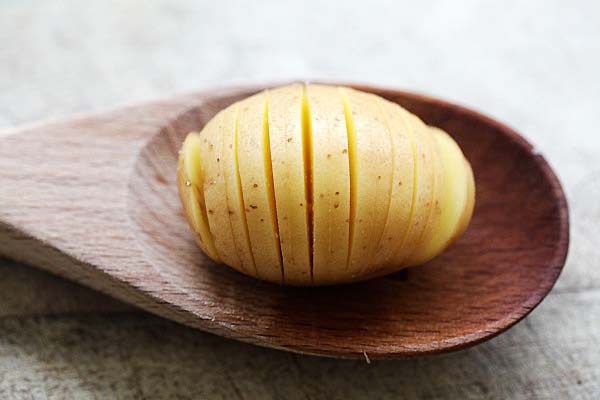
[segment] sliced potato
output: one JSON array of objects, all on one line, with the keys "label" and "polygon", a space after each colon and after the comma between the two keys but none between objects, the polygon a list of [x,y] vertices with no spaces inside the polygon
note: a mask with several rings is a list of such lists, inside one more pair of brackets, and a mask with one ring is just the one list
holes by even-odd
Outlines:
[{"label": "sliced potato", "polygon": [[392,167],[391,140],[384,116],[377,104],[373,95],[351,89],[340,89],[344,102],[346,122],[348,130],[351,185],[350,183],[350,239],[348,267],[349,277],[355,276],[366,270],[373,260],[386,223],[390,200],[392,177]]},{"label": "sliced potato", "polygon": [[444,178],[443,185],[440,187],[443,201],[441,203],[441,213],[438,225],[435,228],[433,237],[420,248],[418,253],[412,255],[414,264],[424,263],[438,254],[449,245],[453,237],[461,219],[465,213],[468,197],[468,183],[463,154],[457,144],[444,132],[436,128],[430,128],[437,143],[442,158]]},{"label": "sliced potato", "polygon": [[410,215],[410,222],[405,234],[404,240],[398,243],[398,246],[394,256],[388,261],[387,268],[392,270],[402,266],[402,262],[415,250],[426,228],[427,219],[428,219],[432,202],[433,191],[434,169],[433,161],[434,157],[428,136],[425,134],[426,128],[425,124],[420,120],[398,105],[393,104],[395,111],[408,127],[408,132],[412,145],[414,157],[414,180],[412,204]]},{"label": "sliced potato", "polygon": [[198,198],[192,199],[190,182],[187,179],[184,171],[185,169],[183,157],[180,157],[178,163],[177,182],[179,195],[187,220],[189,226],[194,236],[194,240],[204,253],[208,255],[208,251],[199,234],[199,225],[198,218],[199,214],[198,210],[194,211],[192,209],[192,201]]},{"label": "sliced potato", "polygon": [[311,153],[304,149],[310,147],[310,131],[303,135],[303,85],[297,84],[276,89],[268,92],[269,109],[268,116],[270,144],[273,173],[274,192],[276,200],[278,229],[283,261],[283,274],[285,282],[295,284],[310,283],[311,278],[312,237],[310,229],[312,224],[310,206],[312,200],[310,176]]},{"label": "sliced potato", "polygon": [[305,90],[310,111],[312,130],[312,162],[314,240],[313,245],[313,280],[323,284],[340,282],[340,269],[344,269],[348,260],[349,229],[350,185],[348,150],[348,139],[342,99],[337,88],[321,85],[308,85]]},{"label": "sliced potato", "polygon": [[227,202],[222,200],[227,197],[227,189],[223,165],[224,159],[223,138],[226,131],[233,132],[235,122],[231,115],[224,110],[219,113],[211,120],[211,124],[202,131],[200,151],[204,176],[204,197],[206,205],[208,221],[213,235],[214,244],[220,259],[225,263],[243,272],[251,272],[245,271],[236,251],[229,215]]},{"label": "sliced potato", "polygon": [[283,276],[281,254],[278,234],[277,217],[274,194],[268,123],[268,101],[266,93],[262,92],[240,102],[238,120],[238,157],[241,186],[245,207],[246,217],[250,241],[258,276],[267,280],[281,283]]},{"label": "sliced potato", "polygon": [[268,281],[296,285],[323,285],[363,280],[425,262],[438,254],[464,232],[472,216],[475,198],[475,185],[471,168],[454,140],[441,130],[427,126],[417,117],[398,105],[374,95],[347,88],[295,84],[262,92],[234,104],[218,114],[199,133],[191,133],[184,142],[179,159],[178,182],[180,196],[197,243],[209,257],[225,263],[242,272]]},{"label": "sliced potato", "polygon": [[379,243],[374,262],[371,268],[378,268],[386,263],[395,255],[399,243],[403,243],[410,225],[415,179],[415,155],[409,126],[398,110],[398,106],[382,99],[377,99],[382,111],[391,136],[392,150],[392,169],[393,173],[390,204],[383,234]]},{"label": "sliced potato", "polygon": [[207,255],[215,261],[220,262],[214,243],[207,216],[203,192],[203,180],[204,182],[200,153],[201,141],[199,133],[193,133],[188,135],[182,147],[179,162],[178,184],[180,195],[190,226],[195,234],[196,241]]},{"label": "sliced potato", "polygon": [[256,276],[257,272],[254,262],[248,231],[244,201],[241,189],[241,179],[240,179],[237,153],[238,141],[238,117],[239,105],[235,104],[226,109],[224,113],[222,148],[222,158],[221,163],[226,189],[226,196],[220,200],[225,200],[234,247],[229,250],[235,252],[240,263],[240,269],[244,272]]},{"label": "sliced potato", "polygon": [[423,133],[428,139],[432,154],[433,176],[432,195],[426,225],[413,252],[402,263],[407,266],[417,265],[423,262],[426,256],[425,251],[427,245],[436,234],[436,228],[438,227],[441,215],[441,208],[443,200],[444,168],[439,148],[430,127],[423,125],[424,129]]}]

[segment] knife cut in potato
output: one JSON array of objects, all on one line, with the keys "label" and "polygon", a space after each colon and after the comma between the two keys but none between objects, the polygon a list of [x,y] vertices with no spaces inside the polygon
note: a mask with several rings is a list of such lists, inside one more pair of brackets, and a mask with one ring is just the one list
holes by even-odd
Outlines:
[{"label": "knife cut in potato", "polygon": [[275,201],[270,143],[268,118],[269,100],[266,92],[262,92],[240,102],[238,115],[237,152],[240,179],[249,238],[256,269],[258,276],[264,279],[277,282],[283,282],[282,257],[278,231],[277,212]]},{"label": "knife cut in potato", "polygon": [[398,105],[375,95],[350,88],[311,84],[294,84],[264,91],[233,104],[213,117],[199,133],[191,132],[184,142],[180,154],[177,181],[181,200],[196,242],[206,255],[245,274],[271,282],[298,286],[327,285],[359,281],[394,272],[406,267],[425,263],[442,252],[462,235],[471,220],[475,199],[475,185],[472,169],[456,142],[445,131],[428,126],[415,115]]},{"label": "knife cut in potato", "polygon": [[347,132],[343,101],[337,88],[323,85],[306,85],[306,107],[310,108],[310,119],[312,138],[312,163],[313,205],[313,281],[323,284],[339,282],[340,268],[345,268],[348,260],[350,207],[350,171]]},{"label": "knife cut in potato", "polygon": [[309,148],[310,129],[304,126],[303,117],[307,111],[304,107],[304,86],[299,84],[274,89],[267,92],[269,101],[268,118],[274,194],[276,200],[277,220],[282,260],[285,266],[283,280],[289,283],[310,281],[311,276],[312,250],[311,231],[312,222],[310,206],[312,202],[310,190],[310,169],[311,157],[309,152],[304,150]]}]

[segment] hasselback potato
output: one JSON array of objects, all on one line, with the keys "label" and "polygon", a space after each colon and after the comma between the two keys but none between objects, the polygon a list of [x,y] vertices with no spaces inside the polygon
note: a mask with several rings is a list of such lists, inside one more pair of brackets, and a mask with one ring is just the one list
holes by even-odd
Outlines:
[{"label": "hasselback potato", "polygon": [[398,105],[375,95],[348,88],[308,84],[295,84],[261,92],[221,110],[199,133],[191,132],[182,144],[177,175],[180,196],[191,228],[198,244],[211,259],[224,263],[247,275],[274,282],[295,285],[322,285],[357,281],[397,271],[407,266],[422,264],[440,253],[463,233],[470,221],[474,204],[475,190],[472,170],[457,144],[442,130],[425,125],[419,118]]}]

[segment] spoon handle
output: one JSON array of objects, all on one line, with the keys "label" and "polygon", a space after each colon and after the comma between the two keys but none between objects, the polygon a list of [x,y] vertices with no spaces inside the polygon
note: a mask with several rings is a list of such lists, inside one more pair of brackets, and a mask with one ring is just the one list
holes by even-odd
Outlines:
[{"label": "spoon handle", "polygon": [[128,184],[139,152],[150,139],[165,129],[170,129],[170,121],[190,109],[190,104],[201,104],[204,98],[202,94],[192,94],[170,99],[57,122],[40,123],[0,131],[0,251],[1,255],[47,270],[145,308],[154,307],[155,303],[147,301],[131,288],[136,285],[143,292],[151,286],[160,285],[160,278],[147,264],[133,234],[127,211]]}]

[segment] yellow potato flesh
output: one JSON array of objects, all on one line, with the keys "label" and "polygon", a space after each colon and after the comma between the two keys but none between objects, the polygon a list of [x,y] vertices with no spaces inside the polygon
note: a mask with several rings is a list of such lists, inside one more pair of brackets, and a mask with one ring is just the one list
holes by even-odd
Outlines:
[{"label": "yellow potato flesh", "polygon": [[239,103],[238,125],[238,154],[239,172],[244,203],[249,237],[257,273],[260,278],[274,282],[282,282],[283,276],[281,253],[277,225],[277,214],[274,195],[268,120],[268,96],[263,92],[244,100]]},{"label": "yellow potato flesh", "polygon": [[414,160],[414,179],[411,210],[409,220],[409,225],[405,234],[404,240],[398,243],[397,249],[393,257],[388,262],[388,267],[392,270],[398,268],[403,262],[415,249],[419,243],[425,231],[431,208],[433,194],[434,174],[434,156],[431,146],[431,141],[425,133],[427,128],[420,120],[409,113],[404,109],[394,104],[395,111],[408,127],[408,132],[412,145]]},{"label": "yellow potato flesh", "polygon": [[200,153],[201,141],[199,133],[191,133],[186,139],[182,147],[182,151],[181,164],[178,184],[181,198],[189,218],[190,226],[196,235],[196,240],[204,252],[211,258],[216,261],[220,260],[216,249],[214,243],[208,220],[204,199],[203,185],[204,181]]},{"label": "yellow potato flesh", "polygon": [[444,132],[438,129],[432,129],[433,134],[440,152],[443,166],[442,170],[444,174],[443,185],[441,189],[442,198],[446,200],[441,202],[441,215],[433,237],[421,247],[419,252],[412,255],[414,264],[419,264],[427,261],[442,251],[451,241],[455,235],[455,232],[464,213],[467,205],[468,197],[468,183],[463,154],[457,144]]},{"label": "yellow potato flesh", "polygon": [[229,110],[225,110],[216,115],[202,132],[201,137],[200,149],[204,178],[204,196],[208,220],[214,240],[214,244],[220,259],[226,264],[246,273],[252,273],[254,268],[248,269],[241,262],[237,252],[229,216],[229,210],[227,202],[222,200],[227,198],[227,184],[225,176],[225,163],[224,154],[228,152],[223,147],[223,140],[226,133],[230,134],[234,132],[235,122],[235,115]]},{"label": "yellow potato flesh", "polygon": [[196,241],[205,253],[217,262],[221,261],[246,274],[273,282],[295,285],[324,285],[362,280],[428,261],[460,236],[469,224],[474,206],[475,188],[472,170],[456,143],[444,132],[427,126],[417,117],[396,104],[373,95],[351,89],[319,85],[297,84],[262,92],[232,105],[215,116],[199,134],[191,133],[183,144],[179,161],[178,182],[180,196]]},{"label": "yellow potato flesh", "polygon": [[433,237],[437,235],[436,228],[439,224],[441,216],[441,209],[443,201],[444,170],[441,155],[436,141],[430,128],[424,125],[423,134],[428,140],[432,157],[433,174],[432,193],[429,207],[429,214],[427,218],[425,227],[417,242],[415,249],[403,262],[406,266],[416,265],[423,262],[424,254],[427,244],[431,241]]},{"label": "yellow potato flesh", "polygon": [[344,104],[349,146],[350,168],[350,240],[347,268],[350,277],[363,273],[373,261],[380,240],[382,236],[387,217],[390,200],[392,173],[391,137],[385,122],[385,118],[373,95],[350,89],[341,89]]},{"label": "yellow potato flesh", "polygon": [[[239,260],[241,270],[251,275],[257,276],[257,271],[254,262],[249,236],[247,224],[245,206],[241,188],[241,181],[239,171],[238,156],[238,119],[239,105],[235,104],[224,111],[224,125],[225,129],[222,132],[222,160],[221,158],[222,171],[226,189],[225,198],[233,242],[233,247],[228,251],[235,252]],[[220,201],[223,202],[223,196]]]},{"label": "yellow potato flesh", "polygon": [[311,279],[312,242],[310,229],[312,225],[310,207],[312,202],[310,172],[305,171],[305,165],[310,164],[310,152],[303,150],[310,147],[308,127],[303,127],[303,116],[308,111],[304,107],[303,85],[297,84],[273,90],[268,92],[269,107],[268,112],[268,120],[273,176],[273,183],[276,202],[279,237],[284,268],[283,272],[284,282],[294,284],[309,283]]},{"label": "yellow potato flesh", "polygon": [[328,283],[335,283],[339,281],[339,269],[345,267],[348,259],[350,204],[350,176],[348,156],[348,139],[342,98],[337,88],[319,85],[307,85],[306,90],[306,98],[310,108],[312,139],[312,164],[314,237],[313,242],[313,282]]},{"label": "yellow potato flesh", "polygon": [[387,263],[395,254],[399,244],[404,242],[410,224],[415,178],[415,160],[412,135],[409,131],[409,127],[399,111],[399,106],[382,99],[378,99],[379,105],[383,112],[385,121],[391,136],[392,162],[392,179],[390,203],[384,230],[375,255],[375,262],[371,268],[378,268]]}]

